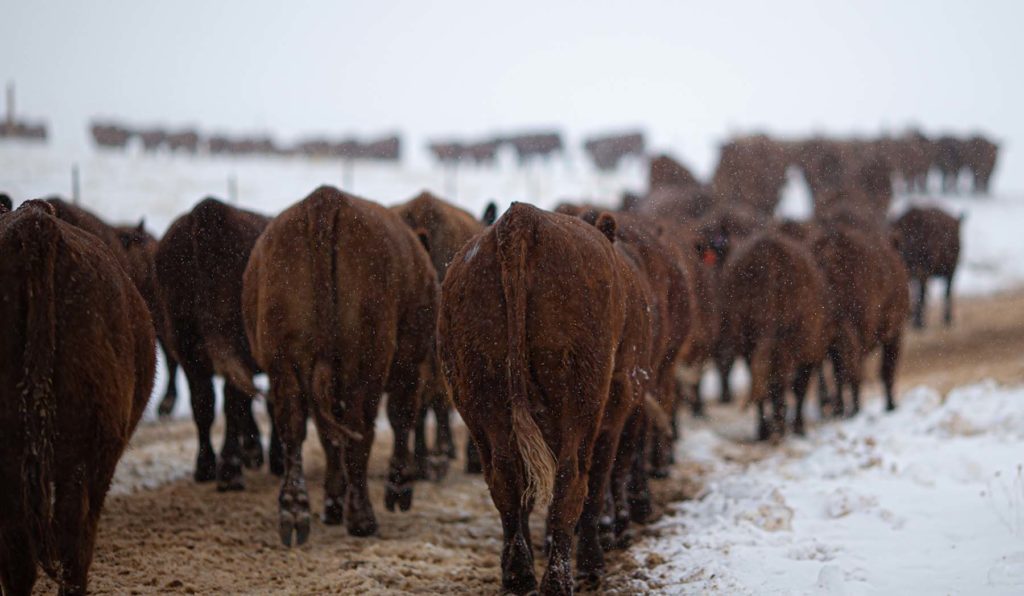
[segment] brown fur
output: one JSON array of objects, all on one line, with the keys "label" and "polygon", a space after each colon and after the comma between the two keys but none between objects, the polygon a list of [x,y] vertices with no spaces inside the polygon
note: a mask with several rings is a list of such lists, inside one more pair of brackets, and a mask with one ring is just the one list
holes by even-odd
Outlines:
[{"label": "brown fur", "polygon": [[995,168],[997,158],[998,148],[996,144],[981,136],[973,136],[963,142],[961,146],[964,165],[972,175],[974,193],[988,194],[991,176]]},{"label": "brown fur", "polygon": [[[156,269],[160,292],[167,309],[167,332],[172,354],[177,358],[188,379],[199,445],[194,477],[199,482],[217,479],[220,490],[239,490],[243,488],[242,466],[257,467],[262,466],[263,455],[258,429],[252,416],[251,400],[257,393],[252,378],[259,368],[251,355],[243,324],[241,310],[242,276],[252,248],[268,221],[264,216],[230,206],[208,197],[173,222],[160,242],[155,255]],[[224,376],[225,440],[218,463],[210,441],[210,431],[215,415],[213,375]],[[274,449],[271,459],[272,469],[278,470],[277,453]]]},{"label": "brown fur", "polygon": [[[811,374],[825,355],[824,329],[826,314],[824,299],[825,285],[821,274],[808,251],[800,245],[776,232],[769,231],[756,235],[730,255],[724,269],[721,284],[726,335],[738,354],[746,360],[751,372],[751,390],[748,400],[758,405],[759,438],[779,437],[785,432],[785,389],[792,386],[798,405],[802,402]],[[765,402],[771,402],[774,414],[770,423],[765,414]]]},{"label": "brown fur", "polygon": [[[636,273],[613,246],[615,220],[605,214],[595,221],[599,230],[574,217],[548,213],[518,202],[491,228],[476,236],[455,258],[444,281],[438,345],[456,405],[481,451],[486,479],[504,527],[503,586],[521,594],[535,588],[528,522],[533,503],[523,501],[531,494],[551,502],[547,515],[551,544],[548,567],[541,587],[543,593],[571,593],[573,581],[569,560],[575,528],[579,519],[578,567],[582,573],[597,574],[603,565],[596,524],[604,499],[604,491],[621,429],[639,401],[646,307]],[[557,472],[550,476],[552,462]]]},{"label": "brown fur", "polygon": [[944,319],[946,326],[952,323],[952,286],[958,263],[960,251],[960,220],[936,208],[915,207],[908,210],[893,223],[898,248],[905,264],[910,278],[918,286],[914,309],[914,326],[923,329],[928,280],[932,277],[942,277],[946,283]]},{"label": "brown fur", "polygon": [[942,176],[942,182],[941,187],[943,192],[952,192],[957,190],[961,172],[965,165],[963,141],[948,135],[936,139],[934,146],[934,163]]},{"label": "brown fur", "polygon": [[325,522],[337,524],[344,519],[351,534],[363,536],[375,533],[378,526],[368,497],[366,471],[381,393],[388,392],[387,412],[396,436],[384,502],[392,511],[396,503],[405,511],[412,503],[412,476],[407,441],[418,410],[424,372],[433,348],[438,288],[434,268],[418,237],[395,213],[379,205],[329,187],[321,187],[273,219],[255,245],[245,273],[243,304],[246,330],[257,361],[270,377],[274,413],[285,454],[285,472],[279,501],[281,539],[291,545],[293,530],[300,545],[309,534],[309,503],[302,472],[301,449],[305,437],[307,412],[314,416],[327,458]]},{"label": "brown fur", "polygon": [[762,134],[732,139],[721,146],[720,157],[712,182],[715,194],[730,203],[744,203],[762,214],[770,216],[774,211],[781,197],[781,192],[785,185],[788,162],[786,147],[781,143]]},{"label": "brown fur", "polygon": [[[421,231],[425,235],[429,248],[430,257],[439,280],[443,281],[449,264],[456,253],[471,238],[483,229],[484,225],[467,212],[425,191],[408,202],[392,208],[411,229]],[[418,478],[424,478],[431,474],[438,480],[442,478],[447,466],[447,460],[455,457],[454,444],[452,440],[449,419],[449,391],[435,359],[432,358],[429,378],[424,389],[423,406],[417,418],[414,450]],[[426,416],[428,408],[434,410],[436,421],[436,438],[433,453],[428,452],[426,441]],[[472,464],[480,459],[474,450],[467,446],[467,471],[480,473]]]},{"label": "brown fur", "polygon": [[115,467],[144,410],[151,388],[155,362],[154,332],[145,303],[112,252],[95,237],[54,217],[56,209],[42,201],[29,201],[17,211],[0,216],[0,254],[18,255],[18,259],[0,259],[0,327],[5,329],[0,347],[0,501],[0,588],[7,594],[30,594],[39,564],[58,581],[63,593],[84,593],[95,541],[97,523]]}]

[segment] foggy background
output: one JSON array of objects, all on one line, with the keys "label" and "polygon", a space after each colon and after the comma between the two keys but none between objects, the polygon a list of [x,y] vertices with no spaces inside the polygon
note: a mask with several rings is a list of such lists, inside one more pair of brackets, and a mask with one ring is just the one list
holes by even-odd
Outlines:
[{"label": "foggy background", "polygon": [[207,132],[267,132],[286,142],[311,133],[402,134],[404,160],[427,161],[424,140],[448,135],[470,137],[534,127],[561,127],[573,147],[587,134],[643,127],[651,150],[670,150],[707,178],[717,157],[717,144],[729,134],[764,130],[777,135],[899,133],[908,123],[920,126],[926,134],[986,132],[1002,144],[993,186],[1000,192],[1024,190],[1024,163],[1013,141],[1024,137],[1020,28],[1024,18],[1024,4],[1013,2],[653,2],[517,2],[511,5],[463,1],[439,2],[138,2],[118,0],[99,3],[0,0],[1,82],[16,80],[19,114],[48,121],[53,145],[86,152],[88,119],[108,116],[136,125],[196,126]]}]

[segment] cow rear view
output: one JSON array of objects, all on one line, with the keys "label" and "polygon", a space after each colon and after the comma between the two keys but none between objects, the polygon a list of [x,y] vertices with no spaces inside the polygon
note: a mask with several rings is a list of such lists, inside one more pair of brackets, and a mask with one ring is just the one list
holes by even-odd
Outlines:
[{"label": "cow rear view", "polygon": [[53,207],[41,201],[29,201],[16,212],[0,216],[0,254],[17,256],[0,260],[0,326],[5,330],[0,343],[0,551],[0,583],[5,594],[30,594],[39,565],[60,584],[62,593],[84,593],[95,540],[97,522],[116,465],[141,416],[150,393],[155,365],[155,335],[145,303],[112,253],[93,236],[55,218]]},{"label": "cow rear view", "polygon": [[580,539],[577,560],[581,573],[598,574],[603,564],[597,537],[597,519],[620,432],[641,393],[640,352],[647,342],[646,310],[635,273],[614,250],[615,221],[603,215],[593,227],[575,217],[544,212],[524,204],[514,204],[498,222],[466,245],[450,266],[443,285],[438,341],[442,362],[453,393],[453,400],[480,450],[486,480],[503,525],[502,580],[505,589],[521,594],[536,589],[528,521],[532,507],[550,502],[547,519],[551,545],[548,566],[540,589],[544,593],[571,593],[573,582],[569,557],[578,520]]}]

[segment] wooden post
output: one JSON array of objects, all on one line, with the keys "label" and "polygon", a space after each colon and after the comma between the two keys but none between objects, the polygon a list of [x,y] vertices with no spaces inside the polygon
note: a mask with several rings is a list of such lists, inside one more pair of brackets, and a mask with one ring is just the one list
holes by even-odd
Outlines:
[{"label": "wooden post", "polygon": [[76,205],[80,202],[80,177],[78,163],[72,165],[71,178],[71,187],[72,203]]},{"label": "wooden post", "polygon": [[238,186],[237,181],[237,176],[233,174],[229,175],[227,183],[228,187],[228,199],[231,204],[237,203]]}]

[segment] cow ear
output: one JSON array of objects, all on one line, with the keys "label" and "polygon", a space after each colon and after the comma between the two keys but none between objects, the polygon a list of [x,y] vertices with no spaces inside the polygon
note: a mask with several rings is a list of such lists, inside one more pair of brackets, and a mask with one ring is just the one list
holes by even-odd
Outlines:
[{"label": "cow ear", "polygon": [[146,218],[142,217],[139,222],[137,226],[135,231],[140,235],[140,237],[144,235],[145,233],[145,219]]},{"label": "cow ear", "polygon": [[13,209],[13,204],[11,198],[6,194],[0,193],[0,213],[8,212]]},{"label": "cow ear", "polygon": [[613,215],[604,211],[597,219],[594,225],[602,232],[609,241],[614,243],[615,239],[615,233],[617,225]]},{"label": "cow ear", "polygon": [[421,227],[420,228],[416,228],[414,232],[419,240],[421,244],[428,253],[431,251],[429,238],[427,230]]},{"label": "cow ear", "polygon": [[488,203],[485,209],[482,217],[482,221],[485,226],[489,226],[493,225],[497,218],[497,208],[496,203],[492,201]]}]

